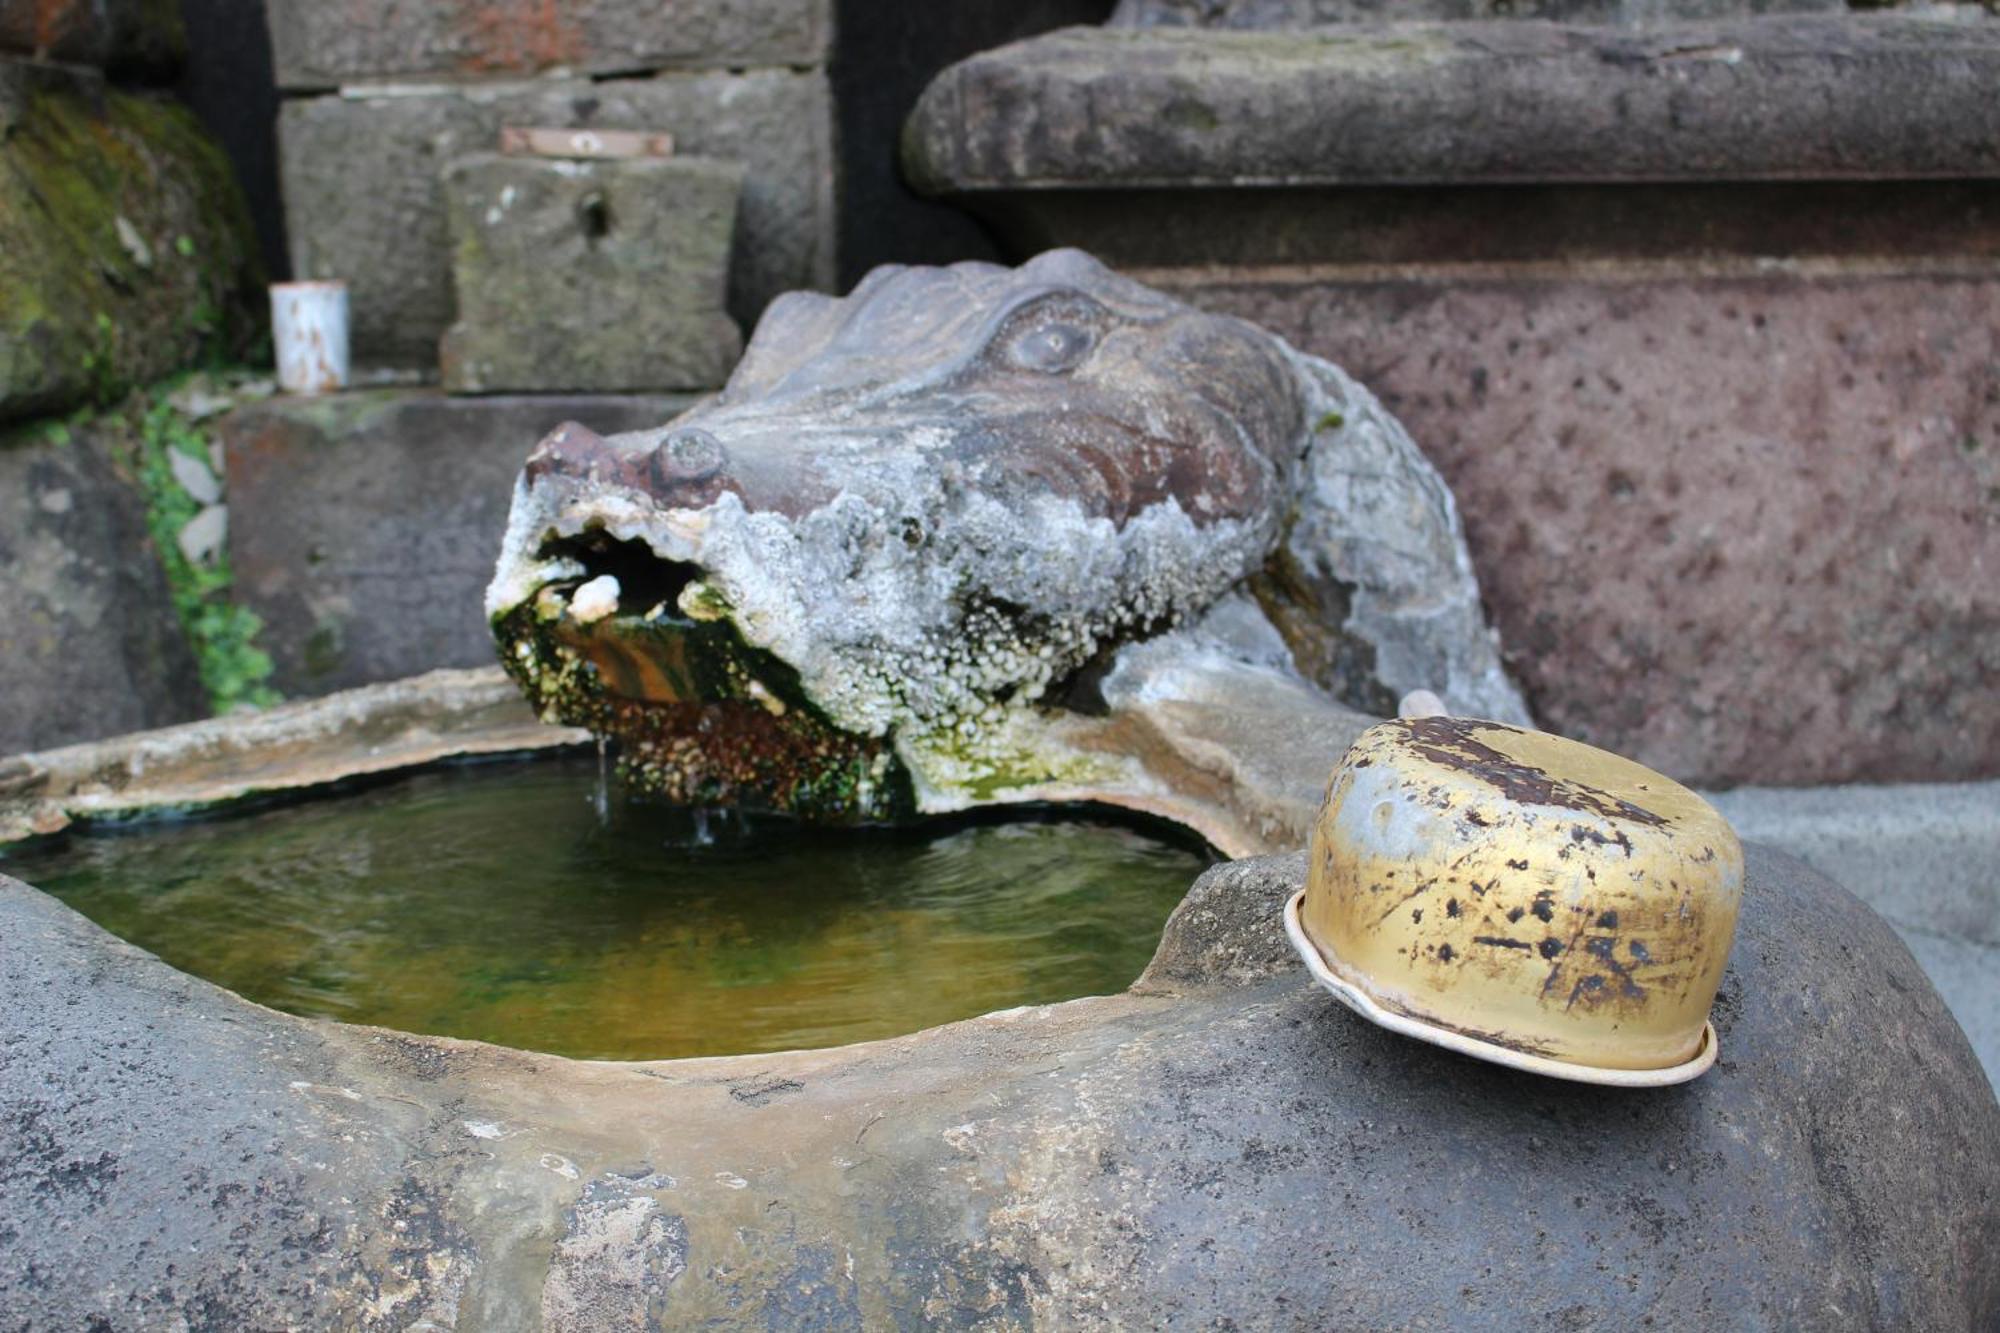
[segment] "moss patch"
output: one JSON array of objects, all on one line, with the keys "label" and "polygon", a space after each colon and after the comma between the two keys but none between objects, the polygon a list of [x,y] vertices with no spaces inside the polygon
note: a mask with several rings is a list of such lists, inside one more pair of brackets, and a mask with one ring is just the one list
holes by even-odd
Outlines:
[{"label": "moss patch", "polygon": [[161,565],[173,608],[194,654],[202,685],[214,713],[273,704],[281,697],[265,683],[274,669],[270,657],[256,643],[262,619],[230,599],[234,578],[225,546],[208,559],[192,562],[180,548],[179,534],[203,507],[174,477],[171,455],[178,452],[212,467],[208,438],[202,429],[174,404],[175,393],[195,377],[184,375],[127,396],[108,409],[84,408],[63,419],[24,427],[24,433],[61,446],[86,431],[113,460],[118,472],[141,493],[154,556]]},{"label": "moss patch", "polygon": [[260,274],[246,207],[225,159],[185,109],[166,101],[101,90],[83,77],[61,71],[25,72],[0,70],[0,98],[9,108],[0,140],[0,419],[59,412],[81,403],[111,404],[132,387],[207,359],[244,354],[261,334]]},{"label": "moss patch", "polygon": [[280,697],[264,683],[274,670],[271,658],[255,644],[262,620],[229,598],[233,576],[225,544],[210,560],[190,561],[181,549],[177,536],[202,508],[173,476],[170,454],[177,451],[208,465],[211,458],[207,436],[175,408],[164,391],[143,396],[137,413],[135,446],[138,476],[147,501],[147,522],[167,579],[170,596],[195,653],[202,682],[215,713],[274,704]]}]

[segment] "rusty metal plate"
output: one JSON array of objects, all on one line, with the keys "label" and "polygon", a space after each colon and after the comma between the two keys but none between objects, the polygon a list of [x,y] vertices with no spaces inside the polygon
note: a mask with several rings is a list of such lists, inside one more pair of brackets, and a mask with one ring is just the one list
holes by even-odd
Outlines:
[{"label": "rusty metal plate", "polygon": [[663,131],[631,131],[625,130],[506,126],[500,130],[500,151],[507,155],[578,159],[609,160],[671,157],[676,149],[673,134]]}]

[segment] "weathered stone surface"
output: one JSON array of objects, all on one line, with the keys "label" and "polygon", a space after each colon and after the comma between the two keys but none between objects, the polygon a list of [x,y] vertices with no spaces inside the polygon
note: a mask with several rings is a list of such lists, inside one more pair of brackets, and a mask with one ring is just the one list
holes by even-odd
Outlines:
[{"label": "weathered stone surface", "polygon": [[1353,366],[1406,422],[1458,495],[1486,601],[1537,715],[1549,728],[1637,758],[1682,779],[1711,784],[1965,779],[2000,774],[2000,465],[2000,271],[1987,264],[1902,270],[1859,265],[1750,266],[1706,274],[1672,268],[1547,272],[1148,274],[1200,306],[1265,323],[1303,348]]},{"label": "weathered stone surface", "polygon": [[1222,599],[1196,625],[1123,649],[1099,688],[1106,714],[1089,728],[1072,724],[1078,746],[1137,758],[1148,780],[1125,791],[1112,787],[1075,795],[1145,811],[1193,828],[1227,856],[1250,856],[1304,845],[1333,766],[1357,736],[1378,718],[1338,703],[1301,676],[1292,650],[1270,626],[1258,604],[1238,592]]},{"label": "weathered stone surface", "polygon": [[45,59],[111,68],[123,76],[170,76],[186,54],[186,37],[179,4],[172,0],[0,0],[0,51]]},{"label": "weathered stone surface", "polygon": [[422,676],[340,692],[335,695],[37,752],[0,756],[0,844],[56,831],[81,818],[128,816],[207,807],[230,801],[313,788],[462,756],[517,753],[586,743],[588,733],[540,724],[498,667],[430,672]]},{"label": "weathered stone surface", "polygon": [[634,428],[679,411],[688,400],[669,397],[564,397],[453,399],[422,391],[368,391],[315,399],[276,399],[234,413],[218,422],[231,498],[230,551],[237,578],[235,596],[262,617],[275,667],[272,683],[284,693],[310,694],[447,667],[490,664],[494,650],[480,607],[521,459],[541,432],[572,417],[612,430]]},{"label": "weathered stone surface", "polygon": [[1842,0],[1663,0],[1483,0],[1121,0],[1107,26],[1145,28],[1189,27],[1240,30],[1289,30],[1341,23],[1394,20],[1518,19],[1607,23],[1656,22],[1665,18],[1708,18],[1784,12],[1842,12],[1850,7]]},{"label": "weathered stone surface", "polygon": [[[1132,755],[1084,737],[1112,694],[1119,650],[1204,615],[1225,613],[1304,697],[1319,689],[1364,709],[1427,686],[1464,712],[1521,716],[1519,697],[1499,666],[1448,489],[1365,388],[1250,324],[1203,316],[1072,251],[1055,251],[1012,271],[988,265],[879,269],[842,301],[801,293],[774,305],[725,391],[658,429],[607,439],[580,426],[559,428],[529,457],[487,604],[508,665],[548,715],[621,737],[629,780],[686,801],[764,800],[822,818],[877,818],[910,803],[934,812],[997,799],[1042,800],[1141,782]],[[1239,584],[1257,597],[1218,605]]]},{"label": "weathered stone surface", "polygon": [[1784,851],[1826,874],[1835,874],[1897,930],[1963,1028],[1993,1083],[2000,1082],[2000,897],[2000,782],[1989,783],[1865,785],[1816,788],[1741,788],[1709,797],[1743,837]]},{"label": "weathered stone surface", "polygon": [[627,74],[671,67],[709,68],[824,64],[831,54],[832,0],[610,0],[457,0],[411,5],[392,0],[355,0],[336,6],[320,0],[268,0],[267,13],[278,84],[289,90],[316,90],[372,79],[449,75],[531,74],[553,69],[595,74]]},{"label": "weathered stone surface", "polygon": [[1504,21],[1326,27],[1300,32],[1068,29],[969,58],[938,76],[910,117],[903,144],[906,170],[921,190],[960,195],[1031,187],[1402,185],[1611,181],[1994,177],[2000,161],[2000,22],[1929,17],[1813,16],[1660,25],[1637,30]]},{"label": "weathered stone surface", "polygon": [[86,401],[108,402],[132,384],[181,369],[206,352],[240,352],[259,325],[260,276],[246,212],[227,163],[184,110],[164,101],[107,91],[92,72],[0,59],[0,419],[54,413]]},{"label": "weathered stone surface", "polygon": [[1828,875],[1839,874],[1855,893],[1894,925],[2000,949],[2000,780],[1959,784],[1867,784],[1813,788],[1740,788],[1708,796],[1744,837],[1783,850]]},{"label": "weathered stone surface", "polygon": [[440,344],[444,386],[453,393],[564,391],[627,392],[719,387],[741,352],[742,336],[723,308],[743,170],[736,164],[690,159],[583,162],[480,154],[452,161],[444,175],[458,317]]},{"label": "weathered stone surface", "polygon": [[[1370,1027],[1284,967],[1275,907],[1298,882],[1298,862],[1217,870],[1170,927],[1155,982],[1143,992],[997,1014],[896,1040],[830,1051],[635,1065],[591,1063],[283,1017],[174,972],[22,885],[0,881],[0,1106],[10,1315],[27,1327],[145,1328],[181,1316],[236,1327],[404,1327],[421,1320],[487,1328],[771,1327],[1284,1325],[1485,1329],[1775,1326],[1986,1328],[2000,1311],[2000,1111],[1960,1036],[1903,947],[1867,909],[1795,861],[1752,847],[1744,917],[1716,1016],[1722,1061],[1690,1086],[1638,1093],[1564,1084],[1468,1060]],[[1227,924],[1211,929],[1193,918],[1227,896]]]},{"label": "weathered stone surface", "polygon": [[1308,869],[1307,852],[1300,850],[1224,862],[1201,875],[1175,910],[1153,959],[1131,989],[1140,992],[1174,993],[1220,985],[1246,986],[1298,973],[1299,959],[1284,931],[1269,928],[1291,896],[1304,885]]},{"label": "weathered stone surface", "polygon": [[0,569],[0,691],[0,755],[200,717],[209,710],[194,657],[176,615],[148,534],[144,501],[127,450],[116,433],[80,430],[20,430],[0,437]]},{"label": "weathered stone surface", "polygon": [[300,278],[342,278],[350,283],[356,364],[428,368],[436,364],[438,339],[453,318],[450,247],[440,170],[454,156],[496,149],[501,125],[667,130],[681,153],[740,162],[746,169],[729,291],[729,310],[747,328],[770,299],[787,289],[828,287],[833,278],[831,132],[826,79],[821,72],[759,71],[669,74],[655,79],[472,85],[420,94],[334,97],[287,101],[278,127],[293,270]]}]

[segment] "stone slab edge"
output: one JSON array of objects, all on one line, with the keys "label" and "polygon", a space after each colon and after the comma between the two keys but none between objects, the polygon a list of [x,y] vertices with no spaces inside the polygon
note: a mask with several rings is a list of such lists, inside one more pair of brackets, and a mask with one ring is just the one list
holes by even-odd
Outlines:
[{"label": "stone slab edge", "polygon": [[627,0],[596,0],[552,6],[536,0],[502,0],[473,4],[406,4],[368,0],[333,7],[322,0],[270,0],[267,15],[277,87],[288,92],[312,92],[370,80],[533,74],[558,69],[590,75],[629,74],[663,69],[818,65],[830,58],[833,23],[831,0],[734,0],[729,4],[637,4]]},{"label": "stone slab edge", "polygon": [[1803,788],[1744,788],[1708,795],[1744,838],[1782,849],[1849,888],[1901,930],[2000,950],[2000,780],[1951,784],[1849,785]]},{"label": "stone slab edge", "polygon": [[198,808],[252,796],[308,788],[458,757],[536,751],[584,744],[587,731],[541,724],[499,666],[437,671],[265,710],[211,719],[0,760],[0,844],[58,831],[78,818],[127,816],[153,810]]},{"label": "stone slab edge", "polygon": [[1068,188],[1211,187],[1987,178],[2000,174],[2000,22],[1960,17],[1794,16],[1672,23],[1637,30],[1504,20],[1373,24],[1289,32],[1069,29],[979,54],[945,70],[929,86],[904,128],[905,174],[925,194]]}]

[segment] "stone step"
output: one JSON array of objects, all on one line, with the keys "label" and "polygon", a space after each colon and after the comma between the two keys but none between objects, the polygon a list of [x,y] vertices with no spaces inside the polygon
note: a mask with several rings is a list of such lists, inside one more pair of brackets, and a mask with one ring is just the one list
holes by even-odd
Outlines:
[{"label": "stone step", "polygon": [[906,169],[919,188],[935,194],[1059,189],[1065,186],[1207,188],[1595,182],[1996,177],[2000,166],[2000,23],[1953,17],[1796,15],[1650,25],[1642,30],[1504,21],[1375,24],[1279,32],[1072,28],[974,56],[939,75],[911,115],[904,143]]}]

